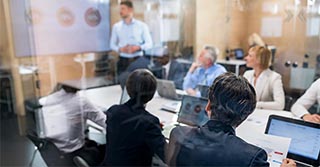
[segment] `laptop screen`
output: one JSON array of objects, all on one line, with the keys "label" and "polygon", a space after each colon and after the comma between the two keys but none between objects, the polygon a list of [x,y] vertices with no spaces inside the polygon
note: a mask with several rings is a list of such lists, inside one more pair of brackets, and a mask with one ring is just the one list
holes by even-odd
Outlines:
[{"label": "laptop screen", "polygon": [[311,162],[319,162],[320,144],[320,124],[315,124],[289,118],[272,115],[269,118],[268,124],[266,130],[266,134],[291,138],[291,143],[289,147],[288,156],[289,157],[302,162],[310,164],[314,164]]},{"label": "laptop screen", "polygon": [[178,116],[178,118],[177,122],[186,124],[192,126],[201,126],[205,124],[209,119],[205,109],[206,106],[208,101],[204,98],[200,98],[192,96],[188,96],[187,95],[183,96],[182,102]]}]

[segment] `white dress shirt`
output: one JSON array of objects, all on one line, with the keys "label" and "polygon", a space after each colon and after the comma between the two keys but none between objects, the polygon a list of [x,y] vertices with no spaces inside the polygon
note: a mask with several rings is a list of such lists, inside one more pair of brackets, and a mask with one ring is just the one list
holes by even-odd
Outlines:
[{"label": "white dress shirt", "polygon": [[285,98],[282,81],[281,76],[281,75],[269,69],[265,69],[260,75],[257,79],[255,85],[254,82],[255,78],[254,74],[254,70],[245,71],[244,76],[250,83],[250,84],[254,86],[256,93],[257,99],[257,103],[256,108],[263,109],[279,110],[283,110],[285,105]]},{"label": "white dress shirt", "polygon": [[292,107],[291,109],[292,113],[301,118],[303,115],[308,114],[309,114],[308,109],[317,102],[320,104],[320,79],[319,79],[315,81],[307,90],[296,102]]},{"label": "white dress shirt", "polygon": [[127,24],[124,20],[122,20],[113,25],[112,32],[110,42],[110,48],[115,51],[118,52],[121,47],[124,47],[128,45],[135,45],[140,46],[141,50],[136,52],[132,54],[124,53],[120,53],[120,56],[123,57],[128,58],[132,58],[138,56],[142,56],[143,54],[142,50],[146,50],[151,48],[153,44],[152,41],[148,26],[143,22],[132,18],[132,19],[131,23]]},{"label": "white dress shirt", "polygon": [[84,145],[85,140],[85,136],[84,132],[86,127],[86,120],[88,119],[92,121],[105,128],[106,126],[106,115],[102,111],[91,104],[88,100],[83,97],[80,97],[79,93],[68,93],[61,89],[61,90],[39,100],[40,104],[44,106],[42,107],[43,125],[43,131],[45,137],[50,139],[58,148],[60,150],[66,153],[69,153],[79,149]]}]

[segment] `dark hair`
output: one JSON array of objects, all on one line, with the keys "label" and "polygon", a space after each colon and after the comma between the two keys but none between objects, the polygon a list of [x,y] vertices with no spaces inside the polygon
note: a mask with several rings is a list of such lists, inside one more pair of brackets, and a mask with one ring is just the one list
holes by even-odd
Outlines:
[{"label": "dark hair", "polygon": [[129,1],[125,0],[127,1],[123,1],[119,4],[122,5],[124,5],[130,8],[133,8],[133,3],[130,1]]},{"label": "dark hair", "polygon": [[211,119],[218,120],[226,124],[231,126],[236,127],[242,123],[254,110],[256,106],[256,94],[254,88],[250,84],[244,77],[240,76],[236,76],[235,74],[227,72],[223,74],[216,78],[212,85],[209,89],[209,96],[211,111]]},{"label": "dark hair", "polygon": [[138,69],[134,71],[129,75],[129,76],[126,83],[126,87],[128,94],[129,95],[131,99],[133,99],[137,100],[137,103],[141,104],[145,104],[152,99],[156,90],[157,84],[156,80],[154,76],[149,70],[143,69]]}]

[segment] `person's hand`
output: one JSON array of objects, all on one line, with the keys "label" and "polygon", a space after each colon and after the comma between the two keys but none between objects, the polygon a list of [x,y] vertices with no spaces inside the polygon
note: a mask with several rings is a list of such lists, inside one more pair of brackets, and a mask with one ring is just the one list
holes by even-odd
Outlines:
[{"label": "person's hand", "polygon": [[188,95],[195,96],[196,96],[196,92],[197,94],[196,90],[192,89],[193,88],[188,88],[186,91]]},{"label": "person's hand", "polygon": [[294,160],[287,158],[285,158],[285,160],[284,158],[280,167],[296,167],[296,164]]},{"label": "person's hand", "polygon": [[196,62],[193,62],[189,70],[190,73],[193,73],[199,66],[200,68],[200,64]]},{"label": "person's hand", "polygon": [[164,121],[160,122],[160,126],[161,130],[165,130],[163,129],[164,125],[164,122],[162,122]]},{"label": "person's hand", "polygon": [[128,53],[132,54],[133,53],[137,52],[137,51],[141,50],[141,47],[136,45],[131,45],[130,47],[129,45]]},{"label": "person's hand", "polygon": [[119,51],[123,53],[129,53],[130,48],[127,44],[126,46],[120,48]]},{"label": "person's hand", "polygon": [[318,123],[319,125],[320,121],[320,115],[316,114],[306,114],[304,115],[303,115],[302,119],[309,122]]}]

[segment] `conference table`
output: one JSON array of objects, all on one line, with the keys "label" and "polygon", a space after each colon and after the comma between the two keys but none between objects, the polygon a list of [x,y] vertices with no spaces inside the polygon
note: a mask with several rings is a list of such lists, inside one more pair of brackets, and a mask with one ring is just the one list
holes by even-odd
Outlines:
[{"label": "conference table", "polygon": [[[240,137],[244,136],[244,138],[248,136],[253,135],[263,134],[268,120],[269,115],[278,115],[293,118],[297,118],[290,112],[286,111],[266,110],[256,109],[241,125],[236,128],[236,134]],[[121,103],[120,101],[122,90],[120,85],[112,85],[114,86],[102,87],[93,89],[85,90],[80,91],[81,96],[85,97],[95,105],[100,107],[106,110],[113,105]],[[160,122],[164,124],[164,128],[163,133],[166,138],[168,138],[171,130],[177,124],[177,120],[178,114],[173,112],[169,112],[162,109],[164,105],[172,103],[181,103],[181,102],[168,99],[161,97],[156,93],[153,99],[147,104],[146,109],[148,111],[159,118]]]}]

